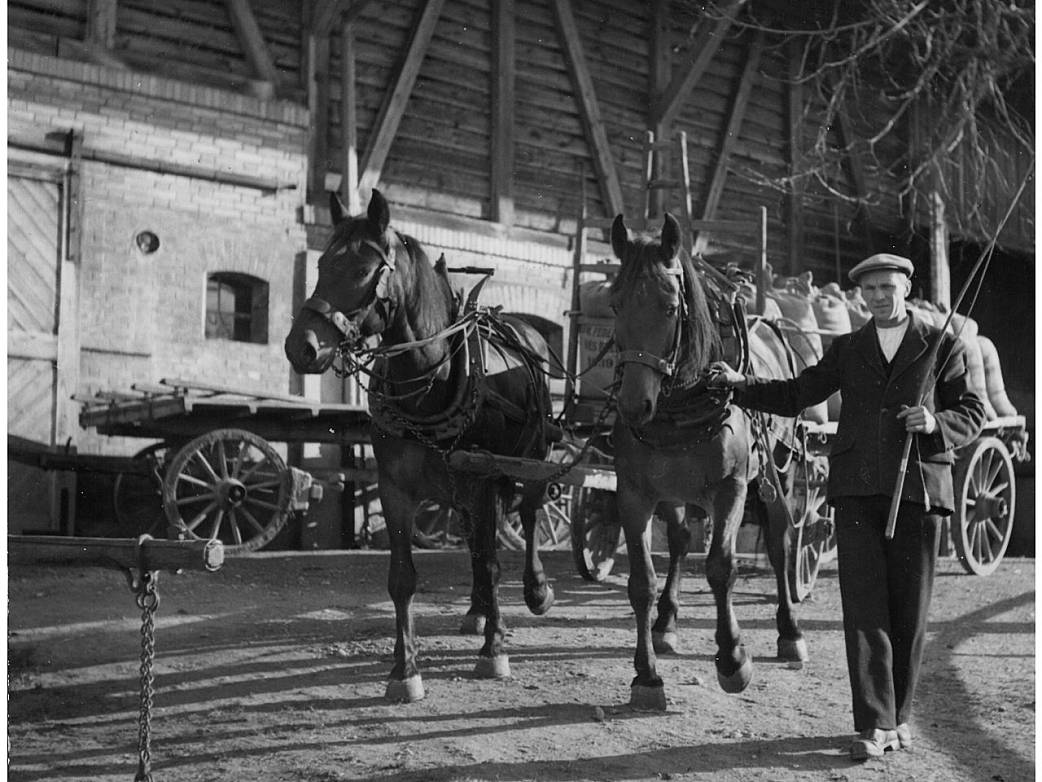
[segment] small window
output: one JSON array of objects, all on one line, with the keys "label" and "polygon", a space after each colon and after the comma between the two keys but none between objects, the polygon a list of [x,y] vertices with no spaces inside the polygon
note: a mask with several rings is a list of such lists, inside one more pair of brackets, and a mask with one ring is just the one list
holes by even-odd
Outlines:
[{"label": "small window", "polygon": [[266,344],[268,340],[268,284],[259,278],[239,273],[221,272],[208,275],[205,332],[206,338]]}]

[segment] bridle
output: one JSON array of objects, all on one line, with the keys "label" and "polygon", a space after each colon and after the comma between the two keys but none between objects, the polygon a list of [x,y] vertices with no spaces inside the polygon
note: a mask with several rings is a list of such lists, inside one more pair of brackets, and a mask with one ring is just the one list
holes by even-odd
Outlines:
[{"label": "bridle", "polygon": [[621,350],[617,352],[617,364],[620,368],[627,363],[636,363],[648,366],[666,378],[671,378],[675,376],[680,356],[682,337],[682,326],[687,316],[687,308],[683,272],[682,268],[668,268],[665,273],[678,278],[679,288],[680,308],[675,325],[672,346],[668,358],[663,358],[647,351],[639,350]]},{"label": "bridle", "polygon": [[302,308],[315,313],[331,324],[342,336],[341,349],[355,350],[369,336],[377,331],[367,333],[361,328],[375,308],[382,310],[376,314],[383,320],[384,328],[393,320],[395,307],[389,292],[391,274],[396,270],[396,254],[392,245],[386,251],[379,243],[365,238],[361,243],[376,252],[380,259],[380,266],[377,272],[377,278],[370,295],[359,307],[347,313],[338,310],[326,300],[313,295],[303,303]]}]

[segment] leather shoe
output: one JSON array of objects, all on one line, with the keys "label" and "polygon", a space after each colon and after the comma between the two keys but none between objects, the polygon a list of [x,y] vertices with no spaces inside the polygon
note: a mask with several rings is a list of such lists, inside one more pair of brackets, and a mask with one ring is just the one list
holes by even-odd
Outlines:
[{"label": "leather shoe", "polygon": [[895,733],[896,732],[900,747],[902,749],[911,747],[912,743],[912,734],[908,723],[902,723],[896,727]]},{"label": "leather shoe", "polygon": [[853,741],[850,747],[850,756],[852,760],[863,761],[873,758],[882,757],[887,750],[896,750],[900,745],[899,739],[896,730],[869,729],[859,733],[858,737]]}]

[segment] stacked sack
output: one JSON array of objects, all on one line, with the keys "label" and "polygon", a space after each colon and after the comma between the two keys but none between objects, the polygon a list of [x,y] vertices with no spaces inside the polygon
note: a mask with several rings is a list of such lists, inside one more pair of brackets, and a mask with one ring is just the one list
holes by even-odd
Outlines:
[{"label": "stacked sack", "polygon": [[[797,357],[797,371],[816,362],[838,334],[848,333],[866,325],[872,316],[858,286],[844,292],[837,283],[830,283],[821,288],[815,286],[810,271],[796,277],[771,277],[773,285],[766,295],[768,304],[764,318],[771,319],[775,310],[781,314],[778,321]],[[1006,393],[998,355],[993,342],[980,334],[977,321],[955,313],[948,328],[950,333],[957,334],[966,351],[969,386],[983,400],[988,420],[1017,414]],[[808,420],[821,423],[827,420],[837,421],[841,402],[838,392],[825,403],[807,410],[803,416]],[[948,316],[931,303],[918,300],[909,300],[908,309],[916,316],[940,328]],[[750,284],[743,294],[749,302],[755,301],[755,289]]]}]

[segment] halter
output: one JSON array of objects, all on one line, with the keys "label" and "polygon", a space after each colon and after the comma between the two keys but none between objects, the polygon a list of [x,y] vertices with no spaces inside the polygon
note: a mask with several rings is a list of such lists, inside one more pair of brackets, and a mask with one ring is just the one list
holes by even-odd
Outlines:
[{"label": "halter", "polygon": [[650,367],[666,378],[672,378],[676,373],[681,348],[682,334],[682,324],[686,320],[687,310],[683,272],[681,268],[668,268],[665,273],[679,278],[680,309],[675,326],[672,346],[668,358],[662,358],[649,352],[640,350],[623,350],[617,352],[617,364],[620,366],[627,363],[639,363]]},{"label": "halter", "polygon": [[368,336],[362,330],[362,325],[374,308],[381,302],[385,302],[385,312],[379,313],[386,324],[393,320],[394,308],[393,301],[388,294],[390,274],[396,270],[396,262],[395,255],[387,251],[376,242],[366,239],[361,242],[377,253],[381,260],[372,294],[361,306],[346,314],[333,307],[328,301],[316,296],[309,297],[301,307],[317,314],[329,322],[344,338],[343,343],[353,348]]}]

